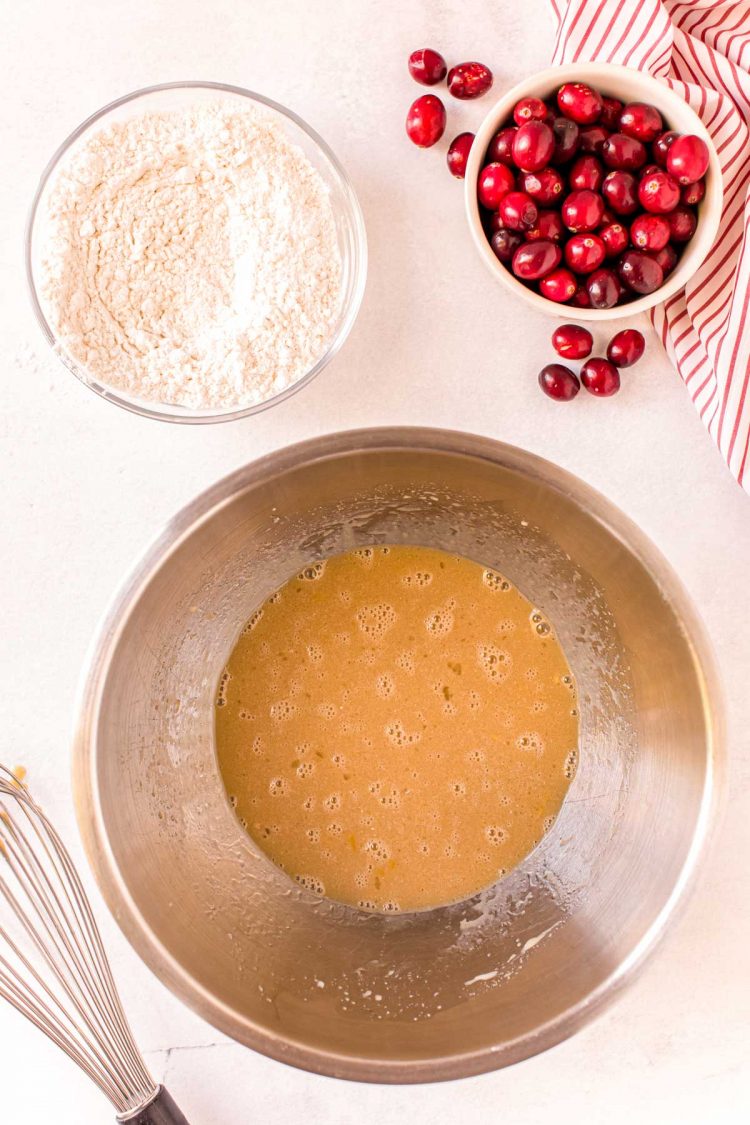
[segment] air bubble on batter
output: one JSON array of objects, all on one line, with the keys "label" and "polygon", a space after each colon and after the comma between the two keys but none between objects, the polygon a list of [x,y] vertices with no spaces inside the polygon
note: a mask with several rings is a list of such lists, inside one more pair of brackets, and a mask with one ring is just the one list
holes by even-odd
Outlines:
[{"label": "air bubble on batter", "polygon": [[254,755],[260,756],[264,753],[266,746],[264,739],[261,735],[255,735],[251,743],[251,750]]},{"label": "air bubble on batter", "polygon": [[331,760],[333,764],[338,768],[343,769],[346,767],[346,760],[343,754],[338,752],[333,754]]},{"label": "air bubble on batter", "polygon": [[307,655],[309,660],[314,663],[320,663],[324,658],[324,650],[318,643],[310,643],[307,647]]},{"label": "air bubble on batter", "polygon": [[530,709],[531,713],[536,714],[542,713],[548,710],[548,705],[546,701],[542,700],[535,700],[532,705]]},{"label": "air bubble on batter", "polygon": [[405,650],[397,655],[395,659],[396,666],[408,675],[414,675],[415,669],[415,655],[413,651],[409,650]]},{"label": "air bubble on batter", "polygon": [[516,738],[515,744],[518,749],[541,756],[544,752],[545,744],[540,734],[533,731],[523,733]]},{"label": "air bubble on batter", "polygon": [[326,831],[330,836],[335,837],[340,837],[343,833],[343,827],[340,823],[336,822],[331,822],[326,826]]},{"label": "air bubble on batter", "polygon": [[279,590],[269,597],[268,602],[273,605],[279,604],[282,600],[282,592]]},{"label": "air bubble on batter", "polygon": [[512,660],[508,652],[492,644],[480,644],[477,648],[477,658],[479,665],[487,678],[495,684],[503,683],[509,677],[512,667]]},{"label": "air bubble on batter", "polygon": [[225,669],[220,678],[216,701],[216,707],[225,707],[227,700],[227,692],[228,684],[231,678],[230,673]]},{"label": "air bubble on batter", "polygon": [[320,840],[320,832],[318,828],[312,827],[306,830],[305,834],[308,840],[312,843],[318,843]]},{"label": "air bubble on batter", "polygon": [[303,800],[302,805],[303,810],[308,812],[314,809],[316,804],[316,800],[314,796],[310,795]]},{"label": "air bubble on batter", "polygon": [[242,631],[243,636],[252,632],[262,618],[263,616],[263,608],[259,608],[250,617]]},{"label": "air bubble on batter", "polygon": [[310,761],[303,761],[298,764],[296,768],[296,774],[301,780],[311,776],[315,770],[315,764]]},{"label": "air bubble on batter", "polygon": [[391,697],[395,691],[395,683],[392,677],[387,673],[383,673],[376,677],[375,684],[375,689],[376,693],[380,698],[387,699]]},{"label": "air bubble on batter", "polygon": [[381,908],[382,911],[388,913],[396,913],[400,912],[401,908],[398,902],[394,900],[388,900],[382,903]]},{"label": "air bubble on batter", "polygon": [[238,718],[244,721],[256,721],[258,717],[257,715],[244,708],[243,708],[238,711]]},{"label": "air bubble on batter", "polygon": [[363,846],[363,850],[377,859],[381,861],[385,861],[389,859],[391,855],[390,849],[386,843],[380,839],[374,838],[366,841]]},{"label": "air bubble on batter", "polygon": [[426,588],[432,583],[433,579],[432,573],[424,571],[417,571],[412,573],[406,574],[401,577],[402,584],[408,588]]},{"label": "air bubble on batter", "polygon": [[304,568],[297,576],[298,580],[303,581],[316,581],[323,577],[326,567],[326,561],[319,561]]},{"label": "air bubble on batter", "polygon": [[322,702],[316,706],[316,713],[325,719],[332,720],[337,715],[337,709],[334,703],[328,702]]},{"label": "air bubble on batter", "polygon": [[276,722],[282,722],[290,720],[297,712],[297,706],[289,699],[284,698],[271,705],[269,713],[271,719]]},{"label": "air bubble on batter", "polygon": [[346,631],[340,631],[333,634],[333,639],[338,645],[345,646],[351,644],[351,634]]},{"label": "air bubble on batter", "polygon": [[362,565],[369,569],[373,564],[375,553],[374,548],[370,547],[363,547],[354,550],[353,554],[359,561]]},{"label": "air bubble on batter", "polygon": [[287,780],[282,777],[273,777],[269,782],[268,790],[271,797],[282,797],[287,793],[289,788]]},{"label": "air bubble on batter", "polygon": [[452,631],[454,624],[454,616],[447,604],[445,606],[437,608],[426,617],[425,622],[425,626],[427,633],[433,637],[443,637],[447,635]]},{"label": "air bubble on batter", "polygon": [[418,842],[417,847],[417,851],[422,855],[426,856],[430,854],[430,846],[428,842],[424,840]]},{"label": "air bubble on batter", "polygon": [[576,771],[579,758],[578,750],[574,748],[567,755],[564,762],[564,774],[567,779],[572,779]]},{"label": "air bubble on batter", "polygon": [[326,797],[322,802],[323,808],[327,811],[331,812],[339,810],[342,806],[342,795],[338,792],[333,792]]},{"label": "air bubble on batter", "polygon": [[359,628],[362,633],[374,641],[380,641],[393,626],[397,619],[397,614],[393,607],[387,603],[382,602],[371,605],[363,605],[356,611],[355,618]]},{"label": "air bubble on batter", "polygon": [[452,795],[458,797],[464,797],[467,793],[467,787],[465,781],[460,779],[449,782],[449,789]]},{"label": "air bubble on batter", "polygon": [[342,589],[337,592],[339,599],[344,605],[350,605],[352,598],[351,592],[346,589]]},{"label": "air bubble on batter", "polygon": [[543,821],[543,828],[545,832],[549,831],[553,825],[556,819],[556,815],[550,815],[545,817]]},{"label": "air bubble on batter", "polygon": [[360,899],[357,904],[360,909],[372,912],[377,911],[378,908],[377,903],[372,900],[366,899]]},{"label": "air bubble on batter", "polygon": [[232,808],[236,810],[238,803],[238,799],[236,795],[230,795],[230,803]]},{"label": "air bubble on batter", "polygon": [[366,887],[370,881],[371,873],[369,868],[359,871],[354,874],[354,882],[356,886],[362,889]]},{"label": "air bubble on batter", "polygon": [[486,825],[484,832],[485,836],[491,845],[495,846],[499,846],[503,844],[507,838],[507,832],[505,828],[498,825]]},{"label": "air bubble on batter", "polygon": [[400,748],[411,745],[417,744],[421,739],[421,732],[417,732],[407,733],[401,721],[396,720],[386,724],[385,729],[386,738],[394,745]]},{"label": "air bubble on batter", "polygon": [[551,627],[539,610],[534,610],[530,616],[530,620],[535,633],[540,636],[548,636],[551,632]]},{"label": "air bubble on batter", "polygon": [[482,576],[482,582],[488,589],[494,592],[507,592],[511,587],[511,583],[500,574],[490,569],[484,569]]},{"label": "air bubble on batter", "polygon": [[305,874],[298,874],[294,876],[297,883],[306,889],[316,894],[321,896],[325,895],[325,887],[323,882],[317,877]]}]

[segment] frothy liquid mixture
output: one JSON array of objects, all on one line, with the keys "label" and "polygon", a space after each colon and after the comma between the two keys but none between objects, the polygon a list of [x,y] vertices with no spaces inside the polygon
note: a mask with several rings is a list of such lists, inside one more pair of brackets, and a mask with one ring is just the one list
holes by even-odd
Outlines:
[{"label": "frothy liquid mixture", "polygon": [[217,758],[228,795],[243,825],[268,856],[298,882],[316,892],[367,910],[405,912],[465,899],[514,867],[537,843],[556,817],[577,766],[578,722],[574,681],[561,647],[547,621],[504,577],[466,559],[424,547],[374,547],[356,550],[315,564],[286,583],[250,618],[231,655],[216,697]]}]

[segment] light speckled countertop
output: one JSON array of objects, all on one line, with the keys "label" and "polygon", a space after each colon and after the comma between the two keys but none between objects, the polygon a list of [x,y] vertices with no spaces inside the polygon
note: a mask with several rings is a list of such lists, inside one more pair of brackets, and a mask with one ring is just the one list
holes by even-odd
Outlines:
[{"label": "light speckled countertop", "polygon": [[[460,186],[444,170],[444,151],[418,152],[402,136],[402,118],[417,89],[406,76],[405,57],[415,46],[434,45],[454,58],[482,58],[495,69],[497,92],[548,61],[552,38],[545,0],[451,0],[404,4],[391,0],[283,0],[279,3],[179,0],[77,0],[76,4],[30,1],[5,8],[0,54],[4,82],[0,190],[2,537],[0,541],[0,665],[4,710],[1,759],[26,762],[36,791],[83,865],[70,803],[68,745],[78,673],[97,620],[129,566],[171,513],[211,482],[257,455],[320,432],[373,424],[414,423],[465,429],[510,441],[558,462],[604,492],[649,534],[681,575],[703,614],[725,679],[730,725],[729,804],[706,873],[686,912],[638,982],[599,1020],[562,1046],[504,1072],[441,1086],[391,1088],[340,1083],[294,1071],[231,1043],[181,1006],[142,966],[92,893],[127,1009],[155,1076],[165,1078],[194,1125],[305,1122],[315,1125],[414,1122],[592,1122],[688,1125],[740,1120],[750,1112],[750,814],[750,636],[750,501],[731,480],[664,355],[654,341],[617,399],[604,403],[583,396],[569,408],[546,401],[535,387],[536,371],[551,358],[548,323],[490,283],[464,228]],[[360,321],[341,355],[308,390],[267,414],[228,426],[179,428],[141,420],[95,398],[49,356],[29,309],[22,269],[22,229],[38,174],[60,140],[91,111],[137,86],[184,78],[205,78],[250,86],[296,109],[327,139],[349,170],[365,211],[372,260]],[[68,1125],[113,1120],[110,1107],[74,1067],[9,1009],[0,1008],[4,1121]],[[477,124],[485,106],[451,103],[450,135]]]}]

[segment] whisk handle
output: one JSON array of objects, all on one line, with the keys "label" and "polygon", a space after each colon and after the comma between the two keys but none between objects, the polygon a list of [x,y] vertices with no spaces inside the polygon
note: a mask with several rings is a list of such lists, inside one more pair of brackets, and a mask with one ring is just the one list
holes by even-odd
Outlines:
[{"label": "whisk handle", "polygon": [[190,1125],[178,1107],[169,1093],[163,1086],[159,1086],[157,1093],[153,1100],[135,1115],[125,1118],[118,1118],[118,1121],[123,1121],[128,1125]]}]

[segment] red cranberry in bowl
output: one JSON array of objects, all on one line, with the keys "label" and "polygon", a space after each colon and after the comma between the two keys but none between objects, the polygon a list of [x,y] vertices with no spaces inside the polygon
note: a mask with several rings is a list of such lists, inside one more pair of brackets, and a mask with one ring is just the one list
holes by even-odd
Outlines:
[{"label": "red cranberry in bowl", "polygon": [[513,111],[513,118],[517,125],[522,125],[528,121],[533,119],[545,121],[548,113],[548,108],[542,100],[536,97],[530,96],[520,99],[516,104]]},{"label": "red cranberry in bowl", "polygon": [[486,165],[480,172],[477,184],[477,192],[480,203],[489,210],[497,210],[503,197],[513,190],[515,183],[513,175],[509,168],[503,164],[496,162]]},{"label": "red cranberry in bowl", "polygon": [[603,107],[602,97],[597,91],[580,82],[565,83],[557,92],[557,103],[560,110],[564,115],[579,124],[590,124],[598,120]]},{"label": "red cranberry in bowl", "polygon": [[552,123],[552,127],[555,138],[555,146],[552,159],[557,165],[570,160],[577,150],[579,141],[579,128],[576,123],[563,116],[557,116]]},{"label": "red cranberry in bowl", "polygon": [[619,128],[621,132],[642,142],[648,143],[654,140],[663,130],[663,122],[660,112],[654,106],[644,103],[629,103],[622,110],[619,116]]},{"label": "red cranberry in bowl", "polygon": [[504,227],[500,227],[490,238],[490,245],[497,258],[504,263],[510,263],[515,252],[522,243],[523,239],[522,235],[518,232],[512,231]]},{"label": "red cranberry in bowl", "polygon": [[485,226],[489,233],[493,233],[504,227],[502,220],[497,210],[483,216]]},{"label": "red cranberry in bowl", "polygon": [[588,274],[599,268],[604,260],[606,252],[604,243],[598,235],[591,233],[573,235],[566,243],[564,249],[565,260],[568,266],[578,274]]},{"label": "red cranberry in bowl", "polygon": [[446,157],[449,170],[454,177],[464,179],[470,150],[474,139],[474,134],[470,132],[464,132],[455,137],[450,146]]},{"label": "red cranberry in bowl", "polygon": [[512,261],[512,271],[517,278],[526,281],[538,280],[549,273],[560,264],[562,253],[558,244],[548,240],[539,240],[535,242],[525,242],[515,251]]},{"label": "red cranberry in bowl", "polygon": [[579,286],[568,303],[572,306],[582,308],[588,308],[592,307],[590,298],[586,287],[582,286]]},{"label": "red cranberry in bowl", "polygon": [[679,243],[688,242],[693,236],[697,226],[697,219],[694,211],[682,206],[678,206],[665,217],[670,230],[670,237],[672,241]]},{"label": "red cranberry in bowl", "polygon": [[653,142],[651,151],[655,162],[662,167],[666,167],[667,156],[672,143],[681,135],[674,130],[668,130],[660,133]]},{"label": "red cranberry in bowl", "polygon": [[491,87],[493,83],[493,76],[488,67],[479,62],[472,61],[460,64],[452,68],[448,73],[448,89],[453,96],[461,100],[475,99],[486,93]]},{"label": "red cranberry in bowl", "polygon": [[562,205],[562,215],[563,221],[568,228],[575,232],[586,232],[595,230],[601,223],[604,207],[601,195],[589,190],[572,191],[566,198]]},{"label": "red cranberry in bowl", "polygon": [[537,172],[530,172],[522,174],[519,180],[519,187],[528,194],[541,206],[549,206],[558,202],[563,192],[564,184],[563,178],[557,170],[551,167],[546,167]]},{"label": "red cranberry in bowl", "polygon": [[659,165],[652,163],[648,163],[638,170],[638,175],[640,179],[654,174],[662,170]]},{"label": "red cranberry in bowl", "polygon": [[581,371],[580,378],[585,388],[591,393],[599,397],[608,397],[616,393],[620,387],[620,378],[618,370],[609,360],[599,357],[592,357],[584,365]]},{"label": "red cranberry in bowl", "polygon": [[518,167],[524,171],[531,172],[537,171],[547,165],[553,153],[555,145],[554,133],[550,126],[541,121],[532,120],[519,127],[513,140],[512,151],[513,160]]},{"label": "red cranberry in bowl", "polygon": [[619,115],[623,108],[623,103],[619,100],[615,98],[602,96],[602,109],[599,120],[599,124],[612,131],[616,130],[618,125]]},{"label": "red cranberry in bowl", "polygon": [[667,172],[659,171],[642,178],[638,186],[638,199],[645,210],[654,213],[665,213],[674,209],[680,201],[680,187],[676,180]]},{"label": "red cranberry in bowl", "polygon": [[414,80],[423,85],[432,86],[442,81],[447,72],[447,67],[443,56],[436,51],[428,48],[424,48],[415,51],[409,56],[408,65],[409,72]]},{"label": "red cranberry in bowl", "polygon": [[678,259],[676,250],[670,242],[664,248],[651,255],[661,268],[665,277],[672,271]]},{"label": "red cranberry in bowl", "polygon": [[701,179],[707,171],[709,162],[709,151],[705,142],[699,137],[692,135],[678,136],[668,150],[666,162],[667,171],[682,185],[691,184]]},{"label": "red cranberry in bowl", "polygon": [[616,170],[609,173],[604,179],[601,190],[604,198],[611,209],[618,215],[625,215],[634,213],[638,208],[638,186],[636,178],[629,172]]},{"label": "red cranberry in bowl", "polygon": [[535,225],[526,231],[525,236],[528,241],[532,241],[540,239],[549,239],[556,242],[560,242],[565,234],[565,228],[560,213],[556,210],[540,210]]},{"label": "red cranberry in bowl", "polygon": [[561,267],[554,269],[539,281],[539,287],[541,294],[548,299],[560,303],[566,303],[574,294],[577,287],[576,277],[567,269]]},{"label": "red cranberry in bowl", "polygon": [[604,171],[600,162],[595,156],[588,154],[576,158],[572,165],[568,174],[568,180],[571,188],[575,190],[586,189],[599,192],[604,176]]},{"label": "red cranberry in bowl", "polygon": [[540,387],[548,397],[558,401],[568,401],[574,398],[579,392],[580,384],[577,376],[567,367],[561,364],[552,363],[545,366],[541,371],[538,378]]},{"label": "red cranberry in bowl", "polygon": [[619,260],[618,269],[620,277],[627,287],[637,293],[643,295],[650,294],[659,288],[663,282],[663,270],[659,264],[654,258],[639,250],[627,250]]},{"label": "red cranberry in bowl", "polygon": [[624,251],[629,244],[629,233],[626,227],[615,221],[601,227],[596,231],[604,244],[607,257],[616,257]]},{"label": "red cranberry in bowl", "polygon": [[492,139],[488,147],[486,158],[487,162],[500,162],[513,167],[512,148],[513,140],[517,131],[516,127],[511,126],[500,129]]},{"label": "red cranberry in bowl", "polygon": [[602,225],[608,225],[617,221],[617,218],[613,212],[607,208],[606,204],[603,211],[602,220]]},{"label": "red cranberry in bowl", "polygon": [[538,209],[533,199],[524,192],[512,191],[503,196],[499,203],[498,209],[503,221],[504,225],[513,230],[523,231],[531,229],[537,220],[538,216]]},{"label": "red cranberry in bowl", "polygon": [[611,363],[620,368],[632,366],[641,358],[645,350],[645,339],[640,331],[633,329],[625,329],[615,334],[607,347],[607,358]]},{"label": "red cranberry in bowl", "polygon": [[408,112],[406,120],[406,132],[412,142],[419,147],[425,148],[434,145],[442,136],[445,129],[446,119],[445,109],[440,99],[434,95],[424,95],[414,101]]},{"label": "red cranberry in bowl", "polygon": [[581,152],[600,154],[604,144],[610,136],[609,130],[599,124],[582,127],[579,133],[579,148]]},{"label": "red cranberry in bowl", "polygon": [[583,359],[591,353],[593,346],[593,337],[590,331],[581,326],[573,324],[564,324],[555,328],[551,340],[554,349],[561,357],[571,360]]},{"label": "red cranberry in bowl", "polygon": [[592,307],[598,309],[607,309],[616,305],[622,293],[622,287],[616,275],[609,269],[601,268],[590,275],[586,283],[586,290]]},{"label": "red cranberry in bowl", "polygon": [[646,148],[641,141],[622,133],[612,133],[601,146],[601,154],[605,164],[612,169],[632,171],[639,168],[646,163],[647,157]]},{"label": "red cranberry in bowl", "polygon": [[658,251],[664,248],[670,239],[670,223],[664,216],[655,214],[641,214],[636,217],[630,227],[630,234],[633,245],[639,249],[650,251]]},{"label": "red cranberry in bowl", "polygon": [[681,202],[685,205],[697,205],[705,197],[705,180],[701,179],[694,183],[682,186],[681,191]]}]

